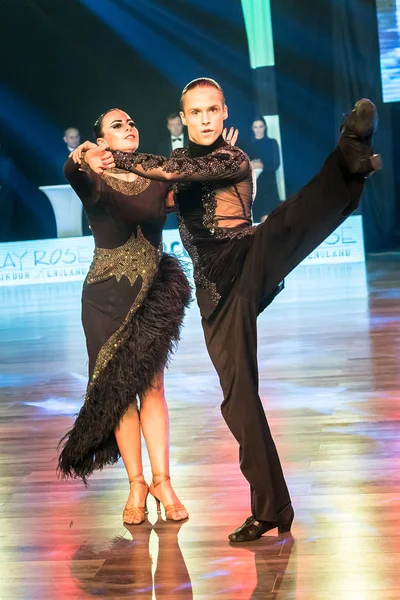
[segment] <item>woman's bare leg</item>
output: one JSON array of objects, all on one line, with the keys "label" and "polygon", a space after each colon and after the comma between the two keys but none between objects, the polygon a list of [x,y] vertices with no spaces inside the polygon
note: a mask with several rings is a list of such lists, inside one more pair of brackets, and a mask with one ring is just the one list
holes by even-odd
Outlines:
[{"label": "woman's bare leg", "polygon": [[[132,405],[124,415],[115,431],[115,435],[119,450],[126,469],[130,485],[130,493],[126,504],[125,509],[131,509],[144,506],[147,494],[147,485],[145,485],[143,473],[141,443],[141,431],[140,426],[139,413],[136,405]],[[144,516],[139,513],[133,511],[128,522],[135,524],[142,522]]]},{"label": "woman's bare leg", "polygon": [[[179,500],[173,489],[169,479],[165,480],[170,475],[169,462],[169,420],[168,409],[165,398],[164,387],[164,372],[162,371],[155,379],[152,386],[140,399],[140,422],[142,430],[146,443],[149,455],[153,476],[153,482],[156,487],[157,494],[164,506],[180,504]],[[173,512],[171,516],[172,520],[177,520],[187,518],[188,514],[185,508]]]}]

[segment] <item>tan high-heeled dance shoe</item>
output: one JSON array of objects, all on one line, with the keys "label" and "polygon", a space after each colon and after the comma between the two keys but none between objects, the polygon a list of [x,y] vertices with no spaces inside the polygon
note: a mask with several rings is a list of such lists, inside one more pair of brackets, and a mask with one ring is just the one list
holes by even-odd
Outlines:
[{"label": "tan high-heeled dance shoe", "polygon": [[[178,503],[165,506],[163,505],[165,513],[166,520],[179,521],[186,520],[189,516],[185,507],[182,504]],[[149,489],[149,493],[153,496],[156,502],[157,508],[157,512],[160,513],[161,511],[161,501],[157,495],[155,490],[158,486],[163,483],[170,480],[170,476],[160,475],[153,475],[153,480],[151,484]],[[182,517],[174,518],[174,513],[179,512],[184,510],[187,514],[187,517]],[[161,480],[156,483],[154,483],[154,478],[158,478]]]},{"label": "tan high-heeled dance shoe", "polygon": [[148,512],[147,507],[147,499],[149,492],[149,488],[148,484],[143,480],[139,480],[144,476],[141,474],[129,481],[130,487],[134,484],[140,484],[146,486],[146,494],[145,499],[144,506],[140,507],[125,508],[123,512],[123,522],[127,524],[134,525],[138,525],[144,522],[145,519]]}]

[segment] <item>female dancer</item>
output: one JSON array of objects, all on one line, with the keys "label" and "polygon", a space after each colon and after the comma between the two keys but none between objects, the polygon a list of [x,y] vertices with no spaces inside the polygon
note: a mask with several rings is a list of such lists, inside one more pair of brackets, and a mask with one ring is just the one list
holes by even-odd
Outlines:
[{"label": "female dancer", "polygon": [[[83,286],[82,305],[82,320],[89,358],[89,380],[85,400],[73,427],[63,439],[64,445],[59,458],[59,471],[63,477],[80,477],[85,483],[93,471],[122,458],[129,478],[130,492],[123,514],[124,523],[139,524],[145,520],[147,493],[154,495],[158,508],[163,504],[167,519],[180,520],[189,517],[185,507],[181,505],[171,485],[169,473],[169,423],[163,383],[164,369],[173,346],[177,343],[185,309],[190,301],[190,286],[176,258],[162,253],[162,229],[165,219],[169,185],[115,169],[100,176],[93,172],[84,161],[80,164],[69,158],[65,166],[65,175],[82,202],[90,223],[96,246],[93,261]],[[95,132],[98,146],[118,150],[135,151],[139,143],[138,131],[132,119],[122,110],[110,109],[95,122]],[[153,476],[150,488],[145,481],[142,470],[141,433],[143,433],[148,450]]]},{"label": "female dancer", "polygon": [[257,179],[257,191],[252,210],[254,222],[262,222],[280,203],[277,181],[276,172],[280,165],[280,156],[278,142],[274,139],[269,137],[267,124],[264,118],[261,116],[254,120],[252,124],[253,136],[247,153],[254,168],[261,168],[262,170]]}]

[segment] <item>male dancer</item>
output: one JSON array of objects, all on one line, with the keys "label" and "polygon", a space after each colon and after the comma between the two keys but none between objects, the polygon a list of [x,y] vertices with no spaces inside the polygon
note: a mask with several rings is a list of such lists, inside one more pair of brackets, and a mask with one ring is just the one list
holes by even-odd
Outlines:
[{"label": "male dancer", "polygon": [[221,409],[224,419],[240,446],[240,467],[250,485],[252,515],[228,537],[232,543],[257,540],[265,532],[277,527],[280,533],[290,531],[294,514],[280,462],[258,393],[257,341],[256,318],[281,290],[283,278],[344,221],[357,208],[366,176],[381,167],[379,155],[373,155],[371,141],[377,125],[377,113],[374,105],[367,99],[358,101],[342,127],[338,145],[326,161],[320,173],[296,194],[284,202],[270,214],[265,222],[257,226],[251,224],[252,174],[248,158],[239,148],[228,145],[222,137],[223,123],[228,114],[222,89],[214,80],[203,78],[192,81],[184,88],[181,100],[181,119],[188,128],[189,148],[175,150],[169,159],[140,153],[104,152],[92,148],[86,153],[86,160],[97,173],[115,166],[152,179],[176,182],[175,203],[182,241],[194,264],[194,277],[207,349],[219,376],[224,398]]}]

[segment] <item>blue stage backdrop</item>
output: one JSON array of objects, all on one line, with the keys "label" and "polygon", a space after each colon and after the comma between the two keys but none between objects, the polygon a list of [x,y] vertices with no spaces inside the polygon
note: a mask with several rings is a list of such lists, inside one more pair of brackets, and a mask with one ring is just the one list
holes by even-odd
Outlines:
[{"label": "blue stage backdrop", "polygon": [[[370,97],[378,104],[381,124],[376,146],[383,155],[385,168],[366,189],[362,204],[365,240],[369,250],[385,246],[395,224],[391,138],[393,128],[389,106],[380,104],[381,92],[376,0],[267,0],[70,0],[63,2],[52,0],[10,0],[2,3],[0,26],[0,54],[8,59],[2,61],[0,88],[0,145],[5,156],[11,159],[19,176],[11,179],[21,203],[15,210],[15,229],[20,240],[55,236],[50,204],[42,195],[34,199],[27,183],[37,186],[65,183],[61,169],[68,153],[62,139],[65,127],[78,126],[84,139],[90,137],[92,122],[107,108],[118,106],[128,111],[137,122],[141,135],[141,150],[154,152],[166,131],[166,115],[179,109],[179,98],[182,87],[194,77],[210,76],[218,80],[225,89],[229,111],[229,124],[240,127],[240,146],[246,140],[253,117],[261,113],[269,118],[279,140],[280,123],[285,179],[280,178],[281,196],[293,194],[316,173],[337,141],[339,120],[360,96]],[[397,10],[395,0],[378,1],[378,15],[389,19],[384,38],[388,52],[392,93],[396,94]]]},{"label": "blue stage backdrop", "polygon": [[400,0],[377,0],[378,22],[380,51],[381,69],[383,99],[386,102],[400,101]]}]

